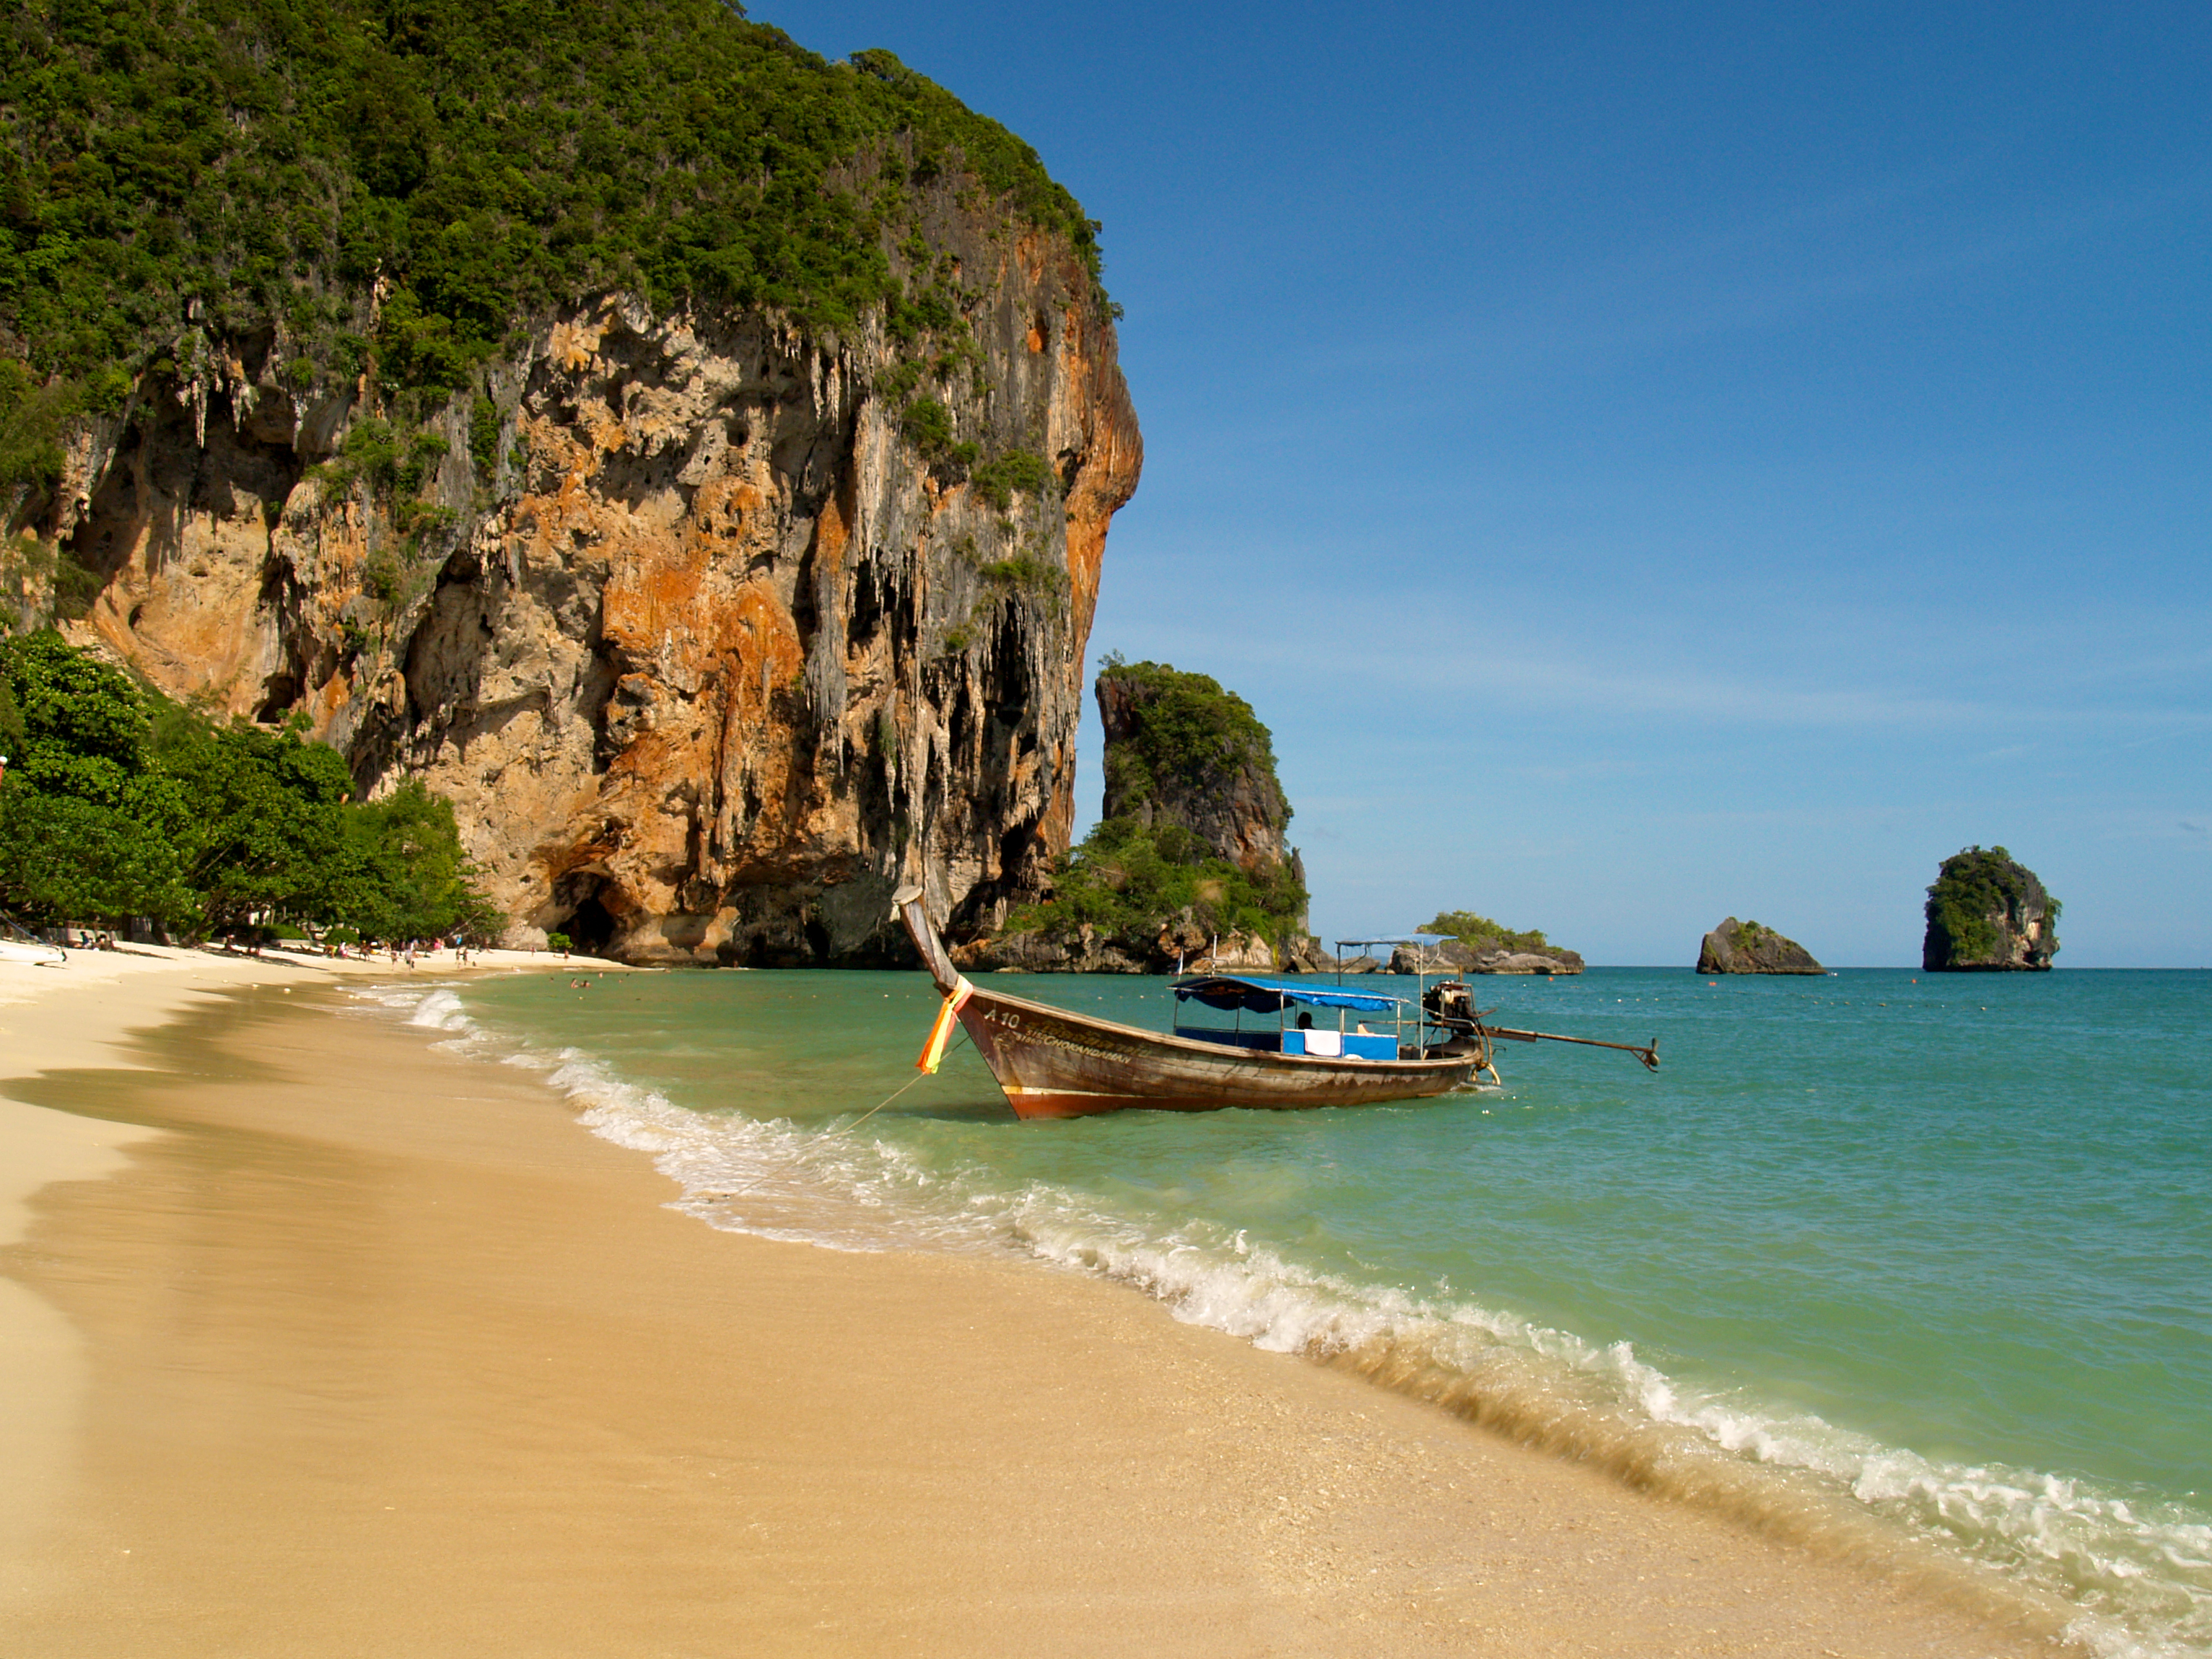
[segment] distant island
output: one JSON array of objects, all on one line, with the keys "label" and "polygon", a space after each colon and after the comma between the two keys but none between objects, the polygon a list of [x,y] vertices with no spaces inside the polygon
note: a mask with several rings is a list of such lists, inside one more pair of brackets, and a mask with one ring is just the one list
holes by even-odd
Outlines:
[{"label": "distant island", "polygon": [[1803,946],[1755,921],[1739,921],[1731,915],[1705,935],[1695,971],[1705,975],[1746,974],[1819,975],[1826,971]]},{"label": "distant island", "polygon": [[[1419,932],[1447,937],[1437,953],[1451,969],[1465,973],[1498,974],[1571,975],[1582,973],[1586,963],[1579,952],[1550,945],[1541,930],[1516,931],[1471,911],[1441,912]],[[1407,951],[1394,952],[1389,971],[1413,971]]]},{"label": "distant island", "polygon": [[1984,849],[1977,844],[1943,860],[1936,881],[1927,889],[1923,971],[2048,971],[2060,946],[2055,929],[2062,907],[2032,871],[2014,861],[2002,846]]}]

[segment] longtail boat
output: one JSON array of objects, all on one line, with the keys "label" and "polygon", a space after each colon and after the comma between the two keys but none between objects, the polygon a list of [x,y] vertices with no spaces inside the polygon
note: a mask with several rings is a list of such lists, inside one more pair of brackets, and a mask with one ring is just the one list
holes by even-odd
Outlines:
[{"label": "longtail boat", "polygon": [[[1656,1048],[1486,1026],[1463,985],[1450,981],[1424,988],[1414,1001],[1352,988],[1207,973],[1188,974],[1172,982],[1176,1010],[1173,1030],[1164,1034],[1085,1015],[975,984],[958,972],[928,915],[921,888],[909,885],[894,894],[893,905],[945,1000],[918,1066],[933,1073],[945,1054],[955,1022],[967,1034],[1019,1118],[1067,1118],[1134,1109],[1208,1110],[1235,1107],[1281,1109],[1351,1106],[1435,1097],[1468,1085],[1484,1073],[1496,1082],[1492,1040],[1561,1041],[1627,1049],[1656,1070]],[[1233,1017],[1227,1027],[1184,1022],[1187,1004]],[[1390,1030],[1370,1030],[1362,1013]]]}]

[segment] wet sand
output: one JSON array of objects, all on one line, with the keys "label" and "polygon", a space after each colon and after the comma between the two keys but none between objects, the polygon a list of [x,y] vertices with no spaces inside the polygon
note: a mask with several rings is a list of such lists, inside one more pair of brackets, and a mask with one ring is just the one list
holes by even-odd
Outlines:
[{"label": "wet sand", "polygon": [[1989,1656],[2039,1652],[2030,1638],[1910,1587],[1651,1498],[1340,1373],[1181,1324],[1132,1291],[1021,1264],[896,1254],[858,1255],[719,1233],[662,1206],[674,1192],[641,1155],[592,1139],[530,1073],[435,1052],[435,1035],[343,1009],[331,990],[243,986],[208,995],[100,1012],[122,1053],[91,1051],[52,996],[33,1028],[0,1006],[1,1167],[25,1167],[42,1143],[56,1179],[28,1199],[24,1240],[0,1250],[15,1297],[0,1309],[0,1381],[31,1378],[36,1431],[1,1436],[0,1650],[12,1655],[1455,1654]]}]

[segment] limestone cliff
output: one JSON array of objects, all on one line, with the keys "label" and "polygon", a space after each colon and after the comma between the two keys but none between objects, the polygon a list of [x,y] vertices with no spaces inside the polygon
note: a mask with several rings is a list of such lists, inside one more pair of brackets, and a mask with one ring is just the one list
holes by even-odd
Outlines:
[{"label": "limestone cliff", "polygon": [[1103,732],[1105,781],[1101,818],[1132,818],[1151,829],[1172,823],[1194,834],[1220,857],[1246,870],[1284,863],[1290,807],[1276,775],[1270,735],[1245,703],[1207,677],[1182,673],[1160,665],[1112,663],[1098,676],[1094,688]]},{"label": "limestone cliff", "polygon": [[[958,295],[975,349],[916,421],[918,370],[878,310],[847,332],[811,331],[767,308],[665,311],[616,294],[538,319],[469,396],[398,422],[368,379],[306,400],[282,326],[245,339],[204,330],[122,405],[72,434],[60,487],[17,522],[67,551],[98,588],[73,637],[100,644],[170,695],[268,723],[298,717],[345,754],[364,790],[416,776],[453,799],[466,844],[522,943],[561,928],[586,946],[634,961],[817,963],[880,960],[898,948],[882,924],[894,885],[923,881],[935,913],[972,932],[1036,892],[1070,836],[1081,672],[1109,519],[1136,487],[1142,451],[1104,299],[1068,239],[994,214],[970,181],[951,173],[926,193],[910,264]],[[410,468],[419,489],[378,488]],[[1000,455],[1044,464],[990,471]]]},{"label": "limestone cliff", "polygon": [[1755,921],[1740,921],[1731,915],[1704,937],[1696,970],[1699,974],[1781,974],[1820,975],[1826,971],[1801,945]]},{"label": "limestone cliff", "polygon": [[1977,845],[1945,860],[1927,893],[1923,971],[2048,971],[2060,946],[2055,930],[2061,906],[2033,873],[2014,860],[2002,847],[1984,849]]}]

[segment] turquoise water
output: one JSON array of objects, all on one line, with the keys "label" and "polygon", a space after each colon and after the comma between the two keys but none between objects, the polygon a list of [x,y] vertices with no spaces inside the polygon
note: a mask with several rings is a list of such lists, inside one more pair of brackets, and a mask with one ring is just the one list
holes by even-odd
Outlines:
[{"label": "turquoise water", "polygon": [[[1284,1350],[1312,1352],[1696,1501],[1735,1507],[1815,1540],[1862,1526],[1906,1537],[2071,1604],[2079,1636],[2105,1653],[2212,1653],[2212,1168],[2203,1066],[2212,1049],[2212,974],[2184,971],[1945,978],[1867,969],[1824,978],[1704,980],[1680,969],[1594,969],[1577,980],[1484,981],[1503,1022],[1661,1046],[1661,1073],[1607,1051],[1504,1046],[1504,1087],[1394,1107],[1303,1113],[1147,1114],[1019,1124],[968,1048],[855,1128],[854,1119],[908,1080],[937,999],[920,975],[760,973],[506,978],[432,992],[412,1017],[549,1073],[582,1100],[593,1130],[655,1156],[708,1223],[843,1247],[1016,1250],[1135,1283],[1185,1317]],[[1160,981],[1052,976],[1022,981],[1023,994],[1151,1026],[1170,1006]]]}]

